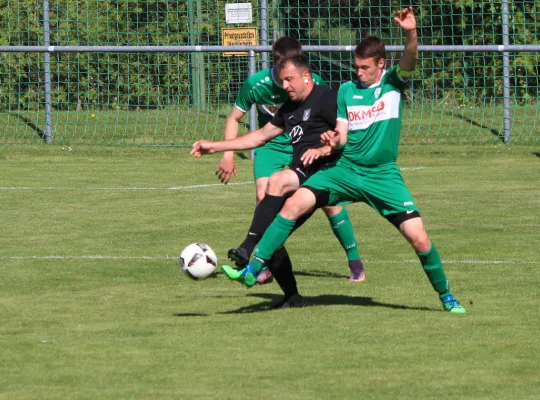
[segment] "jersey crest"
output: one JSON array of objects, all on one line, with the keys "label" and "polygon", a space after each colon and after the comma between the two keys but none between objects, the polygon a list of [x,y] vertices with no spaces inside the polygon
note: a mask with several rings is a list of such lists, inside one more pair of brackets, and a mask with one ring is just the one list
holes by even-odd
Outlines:
[{"label": "jersey crest", "polygon": [[303,117],[303,121],[308,121],[310,116],[311,109],[306,109],[305,111],[304,109]]},{"label": "jersey crest", "polygon": [[268,104],[258,104],[257,107],[260,113],[267,114],[273,117],[281,106],[283,105],[281,104],[270,105]]}]

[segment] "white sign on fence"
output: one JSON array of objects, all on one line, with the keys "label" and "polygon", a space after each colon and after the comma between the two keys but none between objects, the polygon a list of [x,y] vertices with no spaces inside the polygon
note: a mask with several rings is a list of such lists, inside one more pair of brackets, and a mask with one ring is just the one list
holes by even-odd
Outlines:
[{"label": "white sign on fence", "polygon": [[225,7],[226,23],[230,24],[245,23],[252,23],[252,3],[236,3],[234,4],[226,4]]}]

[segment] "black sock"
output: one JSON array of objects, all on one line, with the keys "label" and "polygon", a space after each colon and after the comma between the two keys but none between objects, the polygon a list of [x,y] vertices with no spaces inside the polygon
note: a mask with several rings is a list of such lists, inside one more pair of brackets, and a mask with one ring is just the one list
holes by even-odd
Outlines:
[{"label": "black sock", "polygon": [[298,294],[297,284],[292,269],[292,264],[289,256],[284,246],[283,246],[275,252],[269,262],[268,267],[285,295],[285,301],[295,294]]},{"label": "black sock", "polygon": [[252,253],[257,244],[266,230],[270,225],[279,212],[286,198],[285,196],[277,196],[266,194],[262,201],[256,206],[251,226],[244,241],[244,242],[239,246],[247,250],[249,256]]}]

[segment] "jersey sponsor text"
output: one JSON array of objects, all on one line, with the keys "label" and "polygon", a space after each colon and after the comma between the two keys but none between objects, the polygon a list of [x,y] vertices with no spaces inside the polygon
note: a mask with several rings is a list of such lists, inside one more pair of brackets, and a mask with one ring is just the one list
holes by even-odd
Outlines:
[{"label": "jersey sponsor text", "polygon": [[350,130],[368,129],[373,123],[399,117],[400,97],[401,97],[400,92],[392,91],[387,93],[386,93],[372,105],[361,105],[347,106],[347,112],[349,127]]}]

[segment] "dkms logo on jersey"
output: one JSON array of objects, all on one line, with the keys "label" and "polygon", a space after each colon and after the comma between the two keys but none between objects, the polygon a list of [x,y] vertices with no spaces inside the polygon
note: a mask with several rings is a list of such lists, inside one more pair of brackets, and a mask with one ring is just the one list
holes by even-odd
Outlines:
[{"label": "dkms logo on jersey", "polygon": [[400,102],[400,93],[396,91],[385,93],[375,104],[362,106],[363,105],[351,106],[347,107],[347,115],[349,123],[349,129],[353,130],[366,129],[370,127],[374,123],[395,118],[399,118]]},{"label": "dkms logo on jersey", "polygon": [[378,113],[384,110],[385,106],[384,101],[380,101],[371,107],[362,107],[361,109],[349,111],[348,116],[349,122],[363,120],[367,119],[371,119]]}]

